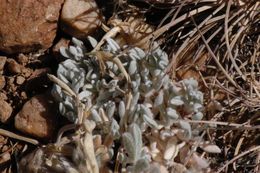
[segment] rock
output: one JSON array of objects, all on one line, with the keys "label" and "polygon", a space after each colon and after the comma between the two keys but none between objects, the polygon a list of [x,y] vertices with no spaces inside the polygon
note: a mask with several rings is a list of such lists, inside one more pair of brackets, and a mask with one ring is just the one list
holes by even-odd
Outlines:
[{"label": "rock", "polygon": [[23,84],[25,80],[26,79],[22,76],[17,76],[16,79],[16,83],[19,85]]},{"label": "rock", "polygon": [[5,78],[5,77],[0,75],[0,89],[1,91],[4,87],[6,83]]},{"label": "rock", "polygon": [[8,68],[9,72],[13,73],[14,74],[18,74],[22,72],[22,66],[19,64],[13,59],[9,59],[7,60],[8,64]]},{"label": "rock", "polygon": [[63,31],[71,35],[72,36],[79,38],[84,38],[95,31],[100,25],[101,27],[101,17],[100,12],[95,1],[96,0],[66,0],[63,6],[61,14],[61,27]]},{"label": "rock", "polygon": [[8,76],[10,77],[6,77],[6,91],[10,93],[12,93],[13,96],[15,94],[17,89],[17,85],[15,83],[15,77],[13,76]]},{"label": "rock", "polygon": [[5,152],[1,154],[0,157],[0,164],[2,165],[7,162],[11,160],[11,154],[9,152]]},{"label": "rock", "polygon": [[33,69],[27,68],[26,68],[23,66],[22,70],[23,76],[27,78],[31,76],[33,72]]},{"label": "rock", "polygon": [[1,1],[0,10],[0,37],[0,51],[10,54],[17,53],[26,53],[39,50],[44,50],[50,47],[56,35],[57,26],[57,22],[59,17],[59,13],[62,4],[64,0],[9,0]]},{"label": "rock", "polygon": [[0,98],[3,100],[7,100],[8,99],[5,93],[1,92],[0,93]]},{"label": "rock", "polygon": [[19,130],[30,135],[40,138],[49,138],[53,137],[53,135],[56,129],[57,121],[57,106],[53,100],[53,98],[48,94],[41,94],[43,95],[38,95],[33,97],[28,101],[25,103],[22,109],[15,117],[15,127]]},{"label": "rock", "polygon": [[7,57],[3,56],[0,56],[0,72],[1,74],[4,68],[4,66],[6,62]]},{"label": "rock", "polygon": [[[19,173],[49,173],[77,173],[82,172],[77,169],[77,168],[72,160],[71,156],[72,154],[73,148],[71,147],[66,146],[66,147],[61,146],[57,147],[53,144],[49,144],[49,145],[41,147],[39,147],[30,153],[22,157],[20,161],[18,162],[19,168]],[[62,154],[65,152],[66,150],[66,154]]]},{"label": "rock", "polygon": [[48,87],[51,83],[47,76],[47,73],[51,73],[51,69],[47,67],[45,68],[37,69],[34,71],[33,71],[31,75],[27,80],[25,84],[25,91],[28,93],[41,93],[45,91],[46,91],[46,87]]},{"label": "rock", "polygon": [[[0,148],[2,148],[7,142],[7,138],[1,135],[0,136]],[[1,150],[1,152],[2,152],[2,151]]]},{"label": "rock", "polygon": [[24,100],[28,98],[26,92],[22,91],[20,95],[20,97],[23,101]]},{"label": "rock", "polygon": [[3,123],[7,123],[10,117],[11,117],[12,111],[13,110],[11,106],[7,102],[0,98],[0,121]]},{"label": "rock", "polygon": [[37,70],[33,71],[31,75],[28,79],[29,81],[32,80],[33,80],[40,77],[45,76],[48,74],[46,73],[51,73],[51,69],[47,67],[45,68],[35,69]]},{"label": "rock", "polygon": [[28,63],[29,59],[28,57],[23,54],[19,54],[17,58],[17,60],[19,63],[24,65]]},{"label": "rock", "polygon": [[63,38],[62,38],[53,46],[52,51],[52,52],[54,56],[57,60],[59,62],[64,61],[65,59],[60,53],[60,48],[63,47],[68,48],[70,41],[70,40]]}]

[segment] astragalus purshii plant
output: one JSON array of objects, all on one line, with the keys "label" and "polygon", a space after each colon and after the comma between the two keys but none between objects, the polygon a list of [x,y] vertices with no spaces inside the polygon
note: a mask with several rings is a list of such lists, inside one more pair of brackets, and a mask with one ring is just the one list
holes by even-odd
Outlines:
[{"label": "astragalus purshii plant", "polygon": [[[47,159],[48,166],[69,171],[66,167],[70,167],[71,172],[130,172],[134,173],[145,172],[205,172],[210,170],[209,163],[203,151],[216,153],[220,152],[219,148],[204,140],[204,132],[199,130],[199,126],[188,123],[192,120],[201,120],[203,116],[203,94],[198,89],[198,82],[192,78],[176,82],[171,80],[165,70],[169,62],[167,55],[155,42],[147,52],[137,47],[119,46],[113,39],[108,38],[100,49],[88,52],[83,43],[73,37],[74,45],[67,48],[61,48],[61,54],[68,59],[58,65],[57,77],[49,76],[55,83],[52,92],[59,104],[60,113],[73,123],[62,128],[57,143],[51,146],[62,151],[56,154],[57,159]],[[97,46],[97,41],[89,36],[89,40],[93,47]],[[62,135],[64,131],[74,129],[74,133],[67,135]],[[198,147],[202,149],[200,153],[196,151]]]}]

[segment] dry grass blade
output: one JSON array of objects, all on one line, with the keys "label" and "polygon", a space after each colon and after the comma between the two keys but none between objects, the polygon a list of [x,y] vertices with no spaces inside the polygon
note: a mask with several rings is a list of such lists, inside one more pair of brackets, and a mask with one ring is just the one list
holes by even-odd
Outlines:
[{"label": "dry grass blade", "polygon": [[[202,121],[201,119],[201,121],[191,120],[186,120],[191,123],[197,124],[202,123],[200,124],[216,125],[226,126],[228,128],[224,128],[226,129],[229,130],[233,129],[234,130],[260,130],[260,125],[253,126],[251,125],[244,124],[230,123],[226,122],[212,121],[213,120],[209,121],[205,121],[207,120]],[[210,129],[223,130],[225,129],[223,128],[212,127],[205,127],[205,129]]]},{"label": "dry grass blade", "polygon": [[213,7],[209,6],[204,6],[200,8],[199,8],[188,13],[179,17],[178,18],[163,26],[155,31],[154,32],[143,39],[138,43],[137,44],[139,45],[146,44],[153,39],[156,39],[171,28],[172,27],[181,22],[192,16],[207,10]]},{"label": "dry grass blade", "polygon": [[[211,6],[210,10],[206,10],[195,15],[189,15],[190,21],[186,20],[180,21],[181,25],[172,25],[174,29],[170,30],[162,30],[164,35],[168,36],[169,44],[171,48],[172,59],[167,69],[171,74],[173,79],[180,79],[192,76],[200,80],[204,86],[207,105],[216,101],[221,105],[222,109],[217,109],[213,103],[214,112],[209,107],[207,110],[209,121],[190,121],[191,124],[197,124],[199,129],[203,130],[207,129],[213,141],[218,138],[229,139],[218,143],[227,147],[228,153],[222,154],[227,158],[238,154],[246,150],[257,143],[257,135],[253,135],[260,129],[259,120],[252,118],[251,114],[258,114],[259,110],[260,86],[259,82],[260,78],[259,56],[260,36],[258,31],[260,18],[259,2],[254,0],[250,1],[234,1],[230,0],[226,1],[206,1],[198,0],[194,6],[190,4],[183,0],[184,5],[177,16],[176,20],[183,16],[184,10],[189,4],[191,9],[188,13],[197,8],[207,7]],[[233,167],[227,167],[228,171],[252,170],[247,167],[238,160],[233,163]],[[251,164],[257,164],[250,156],[243,158],[248,160]],[[177,7],[169,12],[177,12]],[[214,163],[219,166],[223,161],[219,160],[219,163]],[[157,34],[163,26],[154,32]],[[227,146],[230,146],[236,146],[235,150]],[[232,141],[239,141],[239,144]]]},{"label": "dry grass blade", "polygon": [[[221,64],[218,59],[215,55],[210,47],[207,42],[203,35],[199,29],[200,28],[198,28],[199,34],[200,34],[203,41],[206,47],[210,54],[213,58],[217,65],[223,73],[227,78],[235,87],[240,87],[237,84],[227,72]],[[191,19],[193,20],[195,25],[197,26],[195,27],[199,27],[197,25],[194,20],[195,19]]]},{"label": "dry grass blade", "polygon": [[70,96],[76,97],[76,95],[74,91],[73,92],[69,86],[68,86],[62,81],[53,75],[49,74],[47,74],[50,80],[61,87],[66,93]]},{"label": "dry grass blade", "polygon": [[246,78],[241,71],[237,65],[235,61],[231,51],[232,51],[229,43],[228,28],[228,21],[230,9],[232,1],[233,0],[229,0],[228,2],[225,18],[225,38],[227,49],[229,56],[230,59],[235,68],[241,77],[245,80],[246,80]]},{"label": "dry grass blade", "polygon": [[216,172],[219,173],[220,173],[229,165],[240,158],[252,152],[260,152],[260,146],[258,146],[253,148],[252,148],[238,155],[229,161],[222,167]]}]

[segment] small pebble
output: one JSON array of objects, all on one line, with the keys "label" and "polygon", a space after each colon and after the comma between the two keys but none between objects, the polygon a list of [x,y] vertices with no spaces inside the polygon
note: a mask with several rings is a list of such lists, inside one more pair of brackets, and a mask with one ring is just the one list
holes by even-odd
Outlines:
[{"label": "small pebble", "polygon": [[6,81],[5,82],[5,77],[0,75],[0,90],[1,90],[5,87]]},{"label": "small pebble", "polygon": [[8,92],[15,92],[17,88],[17,86],[15,84],[15,77],[11,76],[13,77],[7,77],[6,82],[7,80],[7,87],[6,87]]},{"label": "small pebble", "polygon": [[9,103],[8,103],[1,98],[0,99],[0,122],[5,123],[7,123],[9,119],[11,116],[13,110]]},{"label": "small pebble", "polygon": [[26,92],[22,91],[21,94],[21,98],[23,99],[27,99],[28,98]]},{"label": "small pebble", "polygon": [[8,64],[8,70],[12,73],[17,74],[21,73],[21,65],[16,62],[16,61],[12,59],[9,59],[7,60]]},{"label": "small pebble", "polygon": [[0,72],[3,71],[4,67],[4,66],[6,62],[7,57],[3,56],[0,56]]},{"label": "small pebble", "polygon": [[2,164],[10,160],[11,158],[11,156],[9,152],[4,152],[6,153],[1,153],[0,158],[0,164]]},{"label": "small pebble", "polygon": [[68,47],[70,40],[64,39],[66,38],[62,38],[57,42],[59,43],[57,43],[53,46],[52,51],[54,56],[58,61],[59,62],[64,61],[65,59],[60,53],[60,48],[63,47],[68,48]]},{"label": "small pebble", "polygon": [[32,71],[34,70],[27,68],[24,67],[22,70],[23,76],[27,78],[31,76],[32,75]]},{"label": "small pebble", "polygon": [[28,63],[29,58],[23,54],[19,54],[17,58],[17,60],[20,64],[24,64]]},{"label": "small pebble", "polygon": [[1,92],[0,93],[0,98],[3,100],[7,100],[8,99],[5,93]]},{"label": "small pebble", "polygon": [[19,85],[23,84],[25,80],[26,79],[22,76],[17,76],[16,79],[16,83]]},{"label": "small pebble", "polygon": [[2,152],[6,152],[10,147],[8,145],[4,145],[2,148]]}]

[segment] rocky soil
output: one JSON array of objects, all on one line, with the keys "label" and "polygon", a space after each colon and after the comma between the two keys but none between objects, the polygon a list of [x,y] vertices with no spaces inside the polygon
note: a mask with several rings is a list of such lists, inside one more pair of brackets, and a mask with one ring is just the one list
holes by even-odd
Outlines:
[{"label": "rocky soil", "polygon": [[[59,48],[63,46],[68,46],[70,37],[83,38],[100,28],[102,17],[95,1],[65,0],[41,0],[37,1],[31,0],[10,0],[1,2],[0,9],[0,107],[0,122],[2,131],[0,131],[0,172],[16,172],[17,168],[15,162],[20,158],[22,149],[28,148],[29,151],[36,147],[28,142],[27,138],[35,138],[43,144],[56,140],[57,130],[67,121],[58,117],[58,108],[50,93],[52,85],[46,74],[55,74],[58,63],[62,58],[59,52]],[[23,140],[19,140],[21,136]]]},{"label": "rocky soil", "polygon": [[[98,0],[2,0],[0,6],[0,126],[0,172],[17,172],[19,166],[17,163],[27,154],[33,151],[38,146],[47,144],[55,141],[57,137],[58,132],[63,125],[68,124],[68,120],[59,115],[59,108],[51,94],[53,84],[46,74],[55,74],[59,63],[64,60],[60,53],[60,47],[70,47],[72,36],[80,39],[89,46],[86,40],[89,35],[95,37],[98,41],[107,31],[121,23],[117,29],[124,32],[121,37],[115,37],[119,43],[127,43],[133,45],[141,39],[143,35],[146,35],[162,25],[161,21],[171,21],[163,17],[170,15],[168,6],[173,1],[141,0],[137,1],[124,11],[126,4],[120,1],[116,3],[112,0],[104,1]],[[182,78],[193,77],[198,80],[206,70],[206,60],[210,57],[205,53],[201,59],[203,62],[198,64],[199,72],[198,69],[184,70],[180,69],[176,74],[177,77]],[[178,45],[177,40],[168,39],[176,34],[170,30],[164,29],[173,33],[161,34],[164,38],[158,37],[158,42],[162,43],[166,42],[164,49],[170,53],[173,49],[167,45]],[[217,101],[207,116],[212,117],[223,108]],[[135,17],[124,21],[114,20],[110,20],[111,16],[116,18],[119,16],[127,16],[128,13]],[[32,164],[27,167],[19,168],[25,172],[35,172],[36,170]],[[216,98],[220,100],[225,97],[219,92]],[[154,3],[158,6],[151,11],[147,6],[152,8]],[[141,44],[141,48],[148,48],[150,45]],[[139,24],[145,21],[150,26]],[[192,64],[191,60],[185,61],[188,65]],[[235,94],[231,91],[227,91],[231,96]],[[200,79],[200,83],[206,83],[204,80]],[[27,164],[28,160],[23,160],[23,162]],[[218,69],[212,67],[211,71]],[[112,37],[118,35],[112,33]],[[134,32],[138,36],[132,36]],[[209,98],[211,93],[205,96]],[[183,14],[189,10],[186,10],[181,13]],[[183,55],[181,50],[178,54]],[[139,28],[133,31],[132,28]],[[239,1],[239,3],[244,3],[244,1]],[[114,13],[118,10],[119,14]],[[224,160],[219,158],[215,160]]]}]

